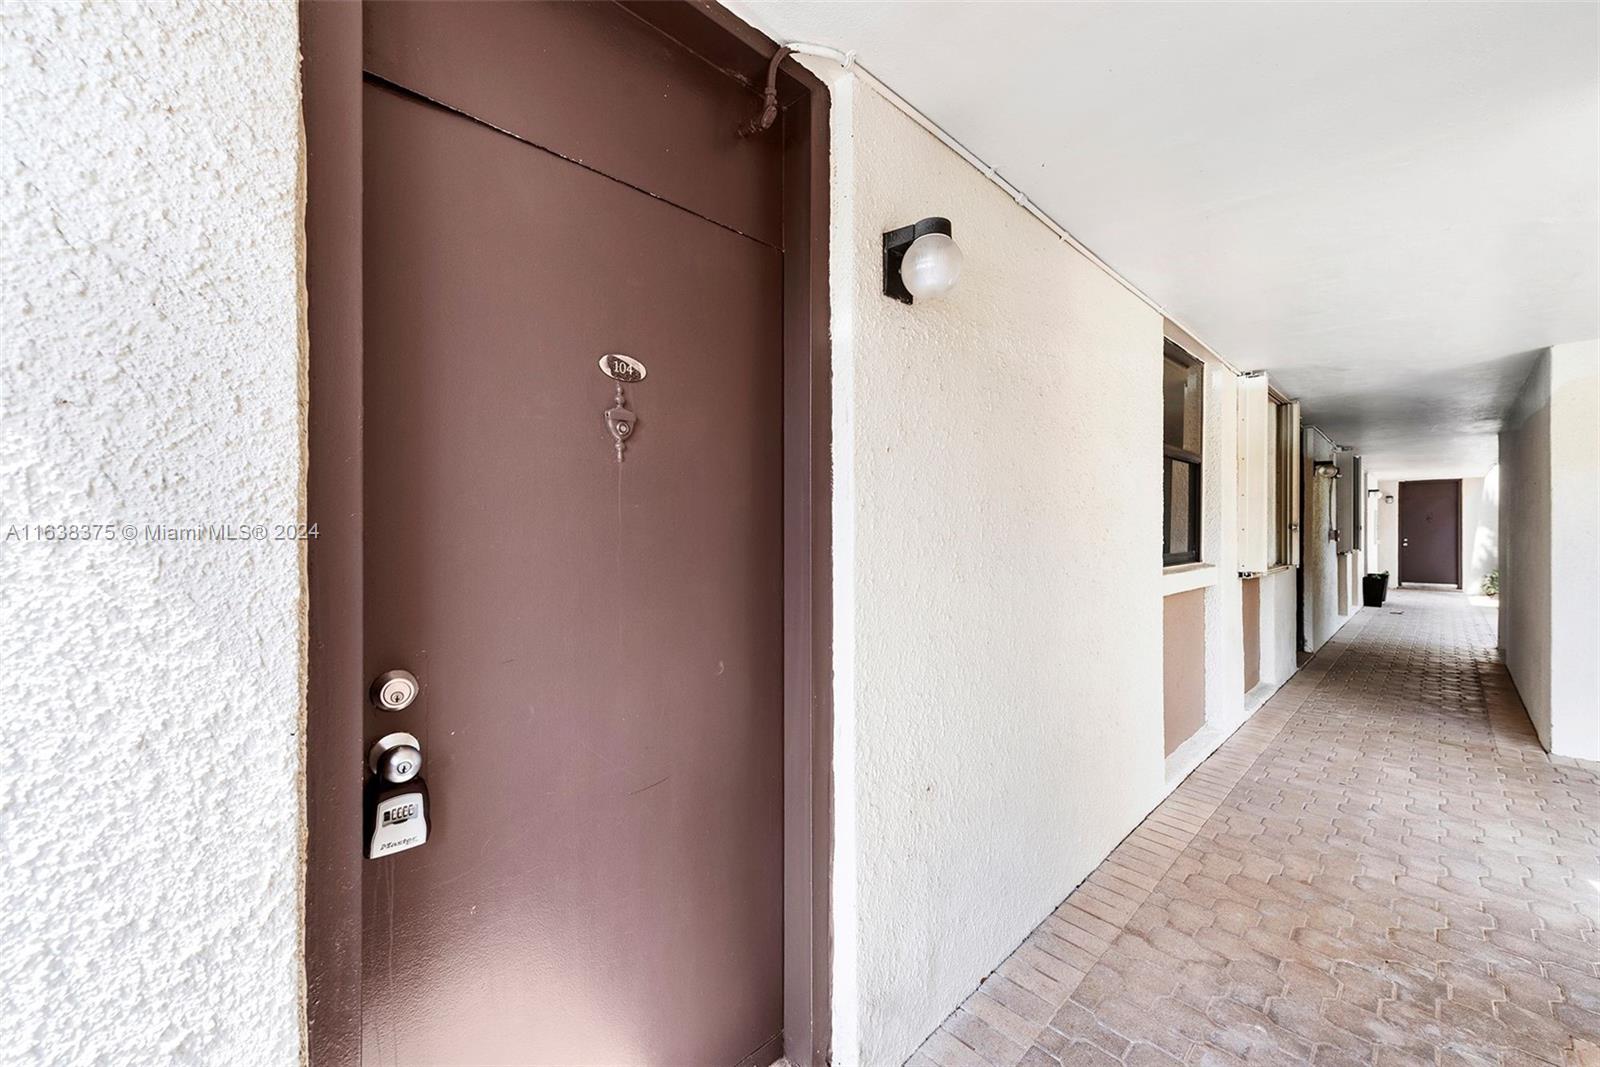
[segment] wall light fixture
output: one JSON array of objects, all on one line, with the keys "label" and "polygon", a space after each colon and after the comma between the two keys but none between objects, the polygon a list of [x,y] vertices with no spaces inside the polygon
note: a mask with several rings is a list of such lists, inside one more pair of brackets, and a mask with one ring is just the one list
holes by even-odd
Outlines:
[{"label": "wall light fixture", "polygon": [[915,298],[930,299],[944,295],[955,285],[960,275],[963,257],[960,248],[953,240],[951,223],[946,217],[928,217],[908,226],[883,233],[884,270],[883,293],[906,304],[912,304]]}]

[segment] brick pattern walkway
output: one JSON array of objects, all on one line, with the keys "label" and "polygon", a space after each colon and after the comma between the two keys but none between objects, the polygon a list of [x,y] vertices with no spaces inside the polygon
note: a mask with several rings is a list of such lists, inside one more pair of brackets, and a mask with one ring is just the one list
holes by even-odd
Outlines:
[{"label": "brick pattern walkway", "polygon": [[1270,1064],[1600,1066],[1600,765],[1552,758],[1541,749],[1496,653],[1493,611],[1454,593],[1401,590],[1382,609],[1365,609],[1143,823],[911,1057],[908,1067],[1053,1067],[1064,1065]]}]

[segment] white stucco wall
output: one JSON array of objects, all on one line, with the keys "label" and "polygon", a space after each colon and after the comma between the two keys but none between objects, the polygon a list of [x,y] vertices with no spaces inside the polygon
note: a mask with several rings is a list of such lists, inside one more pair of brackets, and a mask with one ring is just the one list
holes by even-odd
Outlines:
[{"label": "white stucco wall", "polygon": [[1551,744],[1557,754],[1600,761],[1600,340],[1551,347],[1550,421],[1551,511]]},{"label": "white stucco wall", "polygon": [[1506,666],[1542,743],[1550,749],[1551,500],[1550,461],[1550,361],[1547,353],[1540,356],[1506,414],[1499,438],[1499,464],[1501,481],[1499,639]]},{"label": "white stucco wall", "polygon": [[1334,444],[1313,427],[1306,427],[1303,433],[1303,496],[1305,515],[1302,545],[1302,563],[1305,573],[1304,628],[1308,651],[1315,652],[1352,617],[1359,604],[1359,588],[1355,588],[1356,598],[1352,600],[1352,577],[1358,569],[1354,553],[1340,553],[1327,533],[1334,521],[1333,508],[1327,481],[1314,476],[1314,462],[1335,460]]},{"label": "white stucco wall", "polygon": [[1298,670],[1297,656],[1298,610],[1297,573],[1293,567],[1275,569],[1260,579],[1261,599],[1260,615],[1262,632],[1260,642],[1262,684],[1282,685]]},{"label": "white stucco wall", "polygon": [[[1129,831],[1163,791],[1159,483],[1161,317],[1018,207],[978,172],[873,91],[847,78],[834,81],[835,255],[836,647],[839,794],[835,1062],[898,1064]],[[881,232],[931,214],[948,215],[967,258],[961,283],[947,299],[905,306],[881,296]]]},{"label": "white stucco wall", "polygon": [[1480,594],[1485,577],[1498,567],[1499,521],[1498,495],[1499,491],[1499,472],[1496,466],[1483,477],[1462,479],[1462,570],[1464,591]]},{"label": "white stucco wall", "polygon": [[1399,480],[1383,479],[1375,482],[1380,494],[1373,509],[1375,517],[1373,527],[1376,556],[1373,572],[1387,571],[1390,576],[1390,589],[1394,588],[1398,578],[1398,546]]},{"label": "white stucco wall", "polygon": [[1500,490],[1501,642],[1507,666],[1544,745],[1558,755],[1600,760],[1600,340],[1557,346],[1542,354],[1504,420],[1500,440]]},{"label": "white stucco wall", "polygon": [[1218,361],[1208,358],[1206,369],[1206,406],[1202,478],[1202,560],[1217,567],[1217,583],[1206,591],[1206,720],[1209,728],[1229,732],[1243,719],[1243,631],[1241,582],[1238,573],[1238,440],[1237,375]]},{"label": "white stucco wall", "polygon": [[[0,657],[4,731],[0,741],[0,901],[0,1058],[14,1064],[297,1064],[301,1050],[301,861],[302,551],[295,541],[146,541],[146,524],[294,523],[300,516],[302,440],[298,187],[299,163],[296,8],[288,3],[83,4],[52,2],[0,6],[0,78],[6,87],[0,269],[7,305],[0,322]],[[33,524],[110,524],[111,539],[39,542]]]}]

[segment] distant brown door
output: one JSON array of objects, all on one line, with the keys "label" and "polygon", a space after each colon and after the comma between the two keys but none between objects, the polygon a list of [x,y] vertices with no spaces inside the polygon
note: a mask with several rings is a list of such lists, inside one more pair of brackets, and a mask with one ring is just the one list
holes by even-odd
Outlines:
[{"label": "distant brown door", "polygon": [[1408,583],[1461,585],[1461,484],[1459,480],[1401,481],[1399,505],[1399,583]]},{"label": "distant brown door", "polygon": [[[372,5],[364,123],[365,655],[369,674],[402,667],[420,678],[421,698],[404,712],[367,711],[371,736],[404,729],[421,739],[433,834],[423,847],[369,862],[364,882],[362,1062],[370,1065],[621,1064],[728,1065],[777,1057],[782,1004],[782,255],[761,230],[776,204],[774,148],[732,134],[751,96],[692,55],[679,64],[667,40],[613,5]],[[581,113],[619,85],[637,87],[725,135],[721,155],[690,164],[657,154],[646,129],[629,145],[552,152],[588,135]],[[610,352],[637,359],[646,378],[619,385],[598,364]],[[604,413],[623,401],[635,421],[621,456]],[[564,64],[560,100],[525,67]],[[526,63],[492,63],[489,52],[510,37]],[[721,180],[741,195],[703,196]]]}]

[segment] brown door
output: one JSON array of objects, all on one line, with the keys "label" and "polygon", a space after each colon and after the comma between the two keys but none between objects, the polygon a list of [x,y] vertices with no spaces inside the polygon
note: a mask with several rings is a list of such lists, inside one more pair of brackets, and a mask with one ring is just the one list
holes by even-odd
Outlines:
[{"label": "brown door", "polygon": [[1461,585],[1461,486],[1459,480],[1401,481],[1399,507],[1399,582]]},{"label": "brown door", "polygon": [[[405,51],[493,83],[491,37],[561,53],[566,94],[550,117],[548,86],[526,110],[514,65],[497,112],[498,84],[392,85],[388,67],[364,87],[365,658],[369,675],[404,667],[421,680],[421,697],[403,712],[367,711],[370,737],[402,729],[420,738],[432,833],[425,846],[366,863],[363,881],[363,1062],[370,1064],[730,1064],[775,1058],[782,1011],[782,253],[741,226],[678,203],[658,161],[619,148],[603,170],[538,146],[601,92],[571,72],[585,64],[647,96],[738,115],[751,99],[733,83],[708,105],[672,77],[674,60],[621,9],[495,13],[493,5],[460,9],[489,22],[473,65],[457,62],[454,17],[411,36]],[[620,392],[636,423],[621,458],[604,413],[619,403],[619,386],[597,364],[609,352],[637,359],[647,375]],[[706,180],[766,181],[772,159],[725,127],[728,144]],[[583,55],[589,30],[612,51]]]}]

